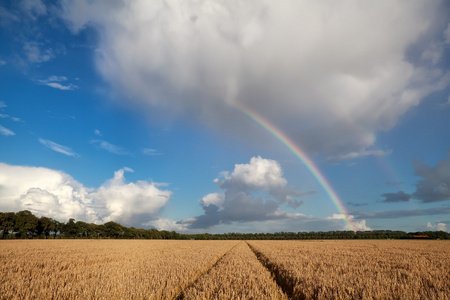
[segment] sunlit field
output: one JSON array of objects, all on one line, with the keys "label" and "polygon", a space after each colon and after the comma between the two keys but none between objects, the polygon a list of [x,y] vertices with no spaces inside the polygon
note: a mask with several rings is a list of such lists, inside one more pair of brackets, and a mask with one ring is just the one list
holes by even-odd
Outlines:
[{"label": "sunlit field", "polygon": [[198,277],[214,265],[216,261],[232,248],[238,242],[234,241],[170,241],[100,240],[20,240],[16,241],[0,241],[1,269],[0,294],[3,299],[90,299],[170,299],[175,297]]},{"label": "sunlit field", "polygon": [[334,299],[338,298],[355,299],[450,299],[450,243],[446,241],[410,241],[388,240],[371,240],[363,241],[345,240],[343,241],[316,241],[310,242],[288,241],[252,241],[250,244],[266,263],[277,275],[279,281],[294,299]]},{"label": "sunlit field", "polygon": [[379,240],[357,241],[350,240],[332,241],[196,241],[131,240],[0,240],[0,299],[332,299],[393,299],[449,299],[450,283],[450,243],[446,241],[393,241]]}]

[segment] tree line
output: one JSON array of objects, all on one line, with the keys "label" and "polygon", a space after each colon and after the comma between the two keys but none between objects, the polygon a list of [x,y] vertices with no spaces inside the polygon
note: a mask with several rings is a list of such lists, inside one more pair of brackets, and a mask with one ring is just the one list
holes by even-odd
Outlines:
[{"label": "tree line", "polygon": [[359,231],[294,232],[258,233],[235,233],[213,234],[206,233],[196,234],[182,234],[174,231],[158,230],[154,228],[146,229],[127,227],[112,221],[102,224],[87,223],[82,221],[76,221],[72,218],[65,223],[43,216],[39,218],[26,210],[15,213],[13,212],[0,212],[0,239],[61,239],[65,238],[92,239],[99,239],[103,238],[116,239],[188,239],[211,240],[294,240],[317,239],[415,239],[419,238],[424,239],[450,239],[449,233],[441,231],[410,232],[385,230]]}]

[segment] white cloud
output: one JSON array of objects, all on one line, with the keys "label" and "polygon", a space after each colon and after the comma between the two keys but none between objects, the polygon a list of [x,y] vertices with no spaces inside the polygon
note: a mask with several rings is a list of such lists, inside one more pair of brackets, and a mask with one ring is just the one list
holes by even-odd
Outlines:
[{"label": "white cloud", "polygon": [[56,152],[61,153],[65,155],[74,157],[78,157],[80,156],[76,153],[69,147],[61,145],[49,140],[39,138],[39,142],[46,147]]},{"label": "white cloud", "polygon": [[438,223],[434,224],[434,225],[429,222],[427,224],[427,228],[433,230],[437,231],[441,231],[448,232],[447,227],[445,223]]},{"label": "white cloud", "polygon": [[[334,220],[346,220],[344,221],[350,223],[353,229],[357,231],[371,231],[372,229],[366,225],[366,220],[362,219],[363,220],[355,220],[355,218],[353,215],[349,215],[345,216],[344,214],[334,214],[330,217],[327,217],[327,219]],[[341,230],[348,230],[347,226]]]},{"label": "white cloud", "polygon": [[50,76],[47,80],[48,81],[57,81],[55,82],[67,81],[67,77],[65,76],[59,76],[54,75]]},{"label": "white cloud", "polygon": [[6,102],[0,101],[0,108],[4,108],[8,106],[4,103]]},{"label": "white cloud", "polygon": [[[437,45],[448,40],[449,30],[442,27],[448,15],[438,13],[441,8],[439,1],[416,1],[412,2],[370,1],[360,5],[352,1],[342,1],[337,5],[329,1],[284,1],[282,5],[274,1],[262,0],[229,2],[215,1],[150,2],[141,0],[128,3],[104,1],[68,1],[63,4],[63,15],[74,33],[89,25],[97,29],[100,36],[97,54],[97,65],[102,75],[130,101],[135,101],[144,106],[162,107],[190,117],[197,116],[201,121],[250,139],[259,134],[260,128],[248,125],[249,120],[235,108],[244,107],[261,115],[309,152],[320,153],[328,157],[348,158],[382,154],[371,150],[375,143],[377,131],[391,129],[403,114],[429,94],[446,87],[450,81],[449,74],[439,69],[437,62],[444,53],[429,47],[433,43]],[[414,59],[408,55],[418,53]],[[432,39],[441,36],[441,41]]]},{"label": "white cloud", "polygon": [[68,84],[63,84],[60,82],[64,82],[68,80],[67,77],[63,76],[53,76],[55,75],[51,76],[47,79],[43,80],[39,80],[39,82],[50,87],[62,90],[73,90],[78,89],[78,86],[75,85],[70,83]]},{"label": "white cloud", "polygon": [[77,88],[78,87],[72,84],[66,85],[59,84],[61,83],[49,82],[51,83],[47,83],[47,87],[48,86],[58,89],[63,90],[73,90]]},{"label": "white cloud", "polygon": [[142,153],[145,155],[151,156],[162,155],[162,153],[155,149],[150,148],[146,148],[142,150]]},{"label": "white cloud", "polygon": [[368,156],[387,156],[391,154],[393,150],[382,151],[384,150],[375,149],[373,150],[362,150],[358,152],[352,152],[341,155],[333,156],[328,157],[328,159],[334,161],[338,161],[354,159],[363,157]]},{"label": "white cloud", "polygon": [[2,6],[0,6],[0,26],[7,28],[13,24],[20,21],[20,17],[16,14],[8,10]]},{"label": "white cloud", "polygon": [[255,190],[264,189],[268,191],[280,189],[285,187],[288,181],[283,176],[281,167],[277,161],[268,159],[266,159],[259,157],[252,157],[249,164],[236,164],[233,172],[229,175],[224,172],[225,178],[224,182],[216,178],[215,182],[222,188],[227,188],[236,187],[239,189],[246,189]]},{"label": "white cloud", "polygon": [[225,196],[224,194],[214,193],[210,193],[203,197],[200,201],[201,205],[206,207],[210,205],[214,205],[218,207],[219,209],[223,209],[223,205],[225,200]]},{"label": "white cloud", "polygon": [[25,122],[21,119],[16,117],[9,116],[11,120],[13,120],[15,122]]},{"label": "white cloud", "polygon": [[153,183],[149,183],[145,181],[138,181],[135,183],[126,183],[124,177],[124,171],[131,171],[127,168],[115,171],[114,178],[109,180],[96,191],[93,196],[98,202],[104,204],[108,211],[109,215],[102,220],[107,221],[113,220],[123,224],[142,223],[146,220],[157,217],[159,210],[166,205],[172,193],[167,190],[162,190],[157,187],[161,184]]},{"label": "white cloud", "polygon": [[94,134],[98,136],[102,136],[101,132],[97,129],[95,129],[94,132]]},{"label": "white cloud", "polygon": [[42,16],[47,14],[47,9],[44,3],[40,0],[21,0],[19,4],[22,11],[26,14],[32,19],[36,21],[37,17]]},{"label": "white cloud", "polygon": [[268,192],[272,196],[282,203],[286,202],[290,202],[291,205],[297,206],[293,200],[292,196],[300,196],[306,194],[295,191],[291,188],[287,187],[287,181],[283,176],[283,172],[281,166],[277,161],[263,158],[259,156],[257,157],[251,157],[249,164],[236,164],[232,173],[223,172],[224,180],[216,179],[214,180],[220,188],[224,189],[230,192],[246,192],[263,190]]},{"label": "white cloud", "polygon": [[15,135],[15,133],[9,129],[1,125],[0,126],[0,134],[6,136],[11,136]]},{"label": "white cloud", "polygon": [[114,145],[106,141],[102,140],[91,140],[91,144],[92,143],[96,145],[102,149],[107,151],[113,154],[120,155],[130,155],[130,153],[121,147]]},{"label": "white cloud", "polygon": [[92,200],[89,196],[89,190],[76,181],[68,175],[62,172],[40,167],[36,167],[16,166],[0,163],[0,210],[5,211],[17,211],[26,209],[40,216],[45,215],[63,221],[67,221],[69,217],[92,222],[97,221],[98,217],[92,206]]},{"label": "white cloud", "polygon": [[[26,209],[40,216],[44,215],[65,222],[70,218],[91,222],[100,222],[115,221],[127,225],[141,226],[145,223],[152,222],[156,224],[163,224],[163,219],[158,214],[160,209],[166,205],[172,193],[168,190],[162,189],[163,184],[151,183],[144,181],[131,182],[127,183],[124,177],[124,171],[133,171],[127,167],[114,173],[114,177],[97,189],[87,188],[63,172],[40,167],[16,166],[0,163],[0,211],[17,211]],[[166,227],[170,223],[166,222]]]},{"label": "white cloud", "polygon": [[[282,175],[282,169],[277,161],[266,159],[259,157],[253,157],[248,164],[236,164],[232,173],[223,172],[224,180],[214,180],[223,191],[222,193],[211,193],[203,197],[200,201],[200,203],[204,211],[203,215],[181,221],[179,224],[188,224],[189,229],[208,228],[222,224],[228,224],[238,222],[249,222],[267,220],[279,220],[291,218],[293,216],[279,207],[287,202],[289,206],[298,207],[303,203],[296,200],[297,197],[306,194],[294,190],[293,188],[287,187],[287,181]],[[254,196],[255,192],[258,196]]]},{"label": "white cloud", "polygon": [[160,218],[141,224],[144,226],[153,227],[158,229],[159,230],[173,231],[180,232],[187,232],[188,230],[187,226],[184,224],[180,224],[180,223],[164,217],[160,217]]},{"label": "white cloud", "polygon": [[10,119],[15,122],[22,122],[24,121],[19,118],[10,116],[11,115],[5,114],[0,114],[0,118],[5,118]]},{"label": "white cloud", "polygon": [[41,49],[39,44],[35,42],[26,42],[23,47],[23,49],[28,60],[29,61],[33,63],[39,63],[48,61],[53,58],[54,58],[54,55],[51,49],[47,49],[43,51]]}]

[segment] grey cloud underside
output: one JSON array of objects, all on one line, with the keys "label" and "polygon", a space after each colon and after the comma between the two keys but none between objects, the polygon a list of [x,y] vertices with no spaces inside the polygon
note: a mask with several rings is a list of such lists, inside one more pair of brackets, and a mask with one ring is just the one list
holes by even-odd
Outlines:
[{"label": "grey cloud underside", "polygon": [[[414,173],[417,177],[418,176],[423,178],[416,183],[416,191],[411,194],[406,193],[403,191],[399,191],[395,193],[383,193],[384,200],[379,201],[386,203],[402,203],[409,202],[411,199],[418,200],[423,203],[428,203],[441,202],[450,200],[450,149],[449,149],[446,158],[439,161],[434,167],[423,164],[422,162],[417,160],[413,161]],[[386,182],[387,185],[402,185],[404,182]]]},{"label": "grey cloud underside", "polygon": [[216,205],[212,204],[202,207],[204,210],[204,215],[198,216],[189,226],[190,229],[205,228],[210,228],[221,223],[224,224],[230,224],[233,222],[241,222],[262,221],[282,219],[288,218],[288,214],[284,212],[279,214],[275,214],[279,209],[279,203],[272,200],[267,200],[263,201],[262,198],[254,198],[252,195],[241,192],[236,193],[226,193],[226,203],[221,211]]},{"label": "grey cloud underside", "polygon": [[446,206],[438,207],[426,209],[402,210],[382,211],[370,212],[352,211],[351,214],[355,216],[356,219],[381,219],[400,218],[418,216],[444,215],[450,214],[450,207]]},{"label": "grey cloud underside", "polygon": [[377,131],[391,129],[403,114],[432,92],[445,88],[450,82],[448,70],[441,69],[439,61],[448,54],[448,38],[449,8],[439,1],[411,1],[405,2],[373,1],[358,5],[352,1],[342,1],[339,5],[326,1],[284,1],[282,5],[272,1],[183,1],[178,3],[146,1],[67,1],[63,2],[62,16],[75,34],[89,25],[98,30],[100,39],[97,50],[97,66],[103,76],[128,101],[144,107],[158,107],[181,117],[194,118],[214,127],[220,132],[226,131],[250,140],[261,142],[263,134],[258,126],[252,126],[238,107],[259,113],[309,153],[319,153],[333,160],[351,159],[369,155],[385,155],[390,149],[375,149]]},{"label": "grey cloud underside", "polygon": [[[293,215],[288,218],[284,219],[257,221],[242,223],[233,223],[232,225],[220,226],[215,227],[223,232],[230,232],[230,230],[237,232],[251,232],[255,233],[262,232],[279,232],[283,231],[288,232],[330,231],[335,230],[349,230],[341,219],[320,218],[301,215]],[[361,224],[358,224],[357,230],[365,231],[366,230],[370,230],[362,220]]]},{"label": "grey cloud underside", "polygon": [[414,164],[415,171],[415,175],[422,177],[424,179],[417,182],[416,186],[416,190],[411,196],[425,203],[436,202],[450,200],[450,149],[447,154],[447,158],[439,161],[435,167],[428,166],[416,161]]},{"label": "grey cloud underside", "polygon": [[408,194],[403,191],[400,191],[396,193],[386,193],[382,195],[384,198],[385,199],[380,202],[390,203],[407,202],[410,200],[411,196],[412,195]]},{"label": "grey cloud underside", "polygon": [[[288,187],[281,168],[278,162],[260,157],[253,157],[248,164],[236,164],[234,169],[231,174],[224,172],[224,178],[215,180],[218,186],[223,192],[219,193],[210,194],[202,198],[200,202],[205,214],[186,220],[180,221],[180,224],[187,224],[189,229],[209,228],[221,224],[229,224],[233,223],[276,220],[288,219],[294,216],[281,209],[282,205],[287,204],[295,209],[303,203],[297,198],[309,193],[295,191],[292,187]],[[255,196],[254,193],[262,194],[264,196]]]}]

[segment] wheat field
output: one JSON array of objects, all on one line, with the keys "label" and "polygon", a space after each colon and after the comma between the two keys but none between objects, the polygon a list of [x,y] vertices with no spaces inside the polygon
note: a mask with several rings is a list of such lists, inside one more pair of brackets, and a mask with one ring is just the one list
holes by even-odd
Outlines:
[{"label": "wheat field", "polygon": [[238,242],[234,241],[194,241],[130,240],[18,240],[16,241],[0,241],[0,294],[2,299],[168,299],[175,298],[184,288],[193,283],[196,278],[206,271],[231,248]]},{"label": "wheat field", "polygon": [[0,299],[409,299],[450,299],[450,241],[391,241],[387,240],[291,241],[185,241],[149,240],[1,240],[0,245]]},{"label": "wheat field", "polygon": [[270,272],[257,260],[255,255],[250,249],[246,242],[241,241],[220,260],[215,267],[202,277],[191,287],[183,294],[186,299],[234,299],[238,298],[245,299],[288,299],[272,278]]},{"label": "wheat field", "polygon": [[297,299],[445,299],[450,299],[450,243],[446,241],[410,241],[388,240],[367,240],[363,241],[347,240],[339,241],[250,241],[251,246],[279,279],[280,283],[292,298]]}]

